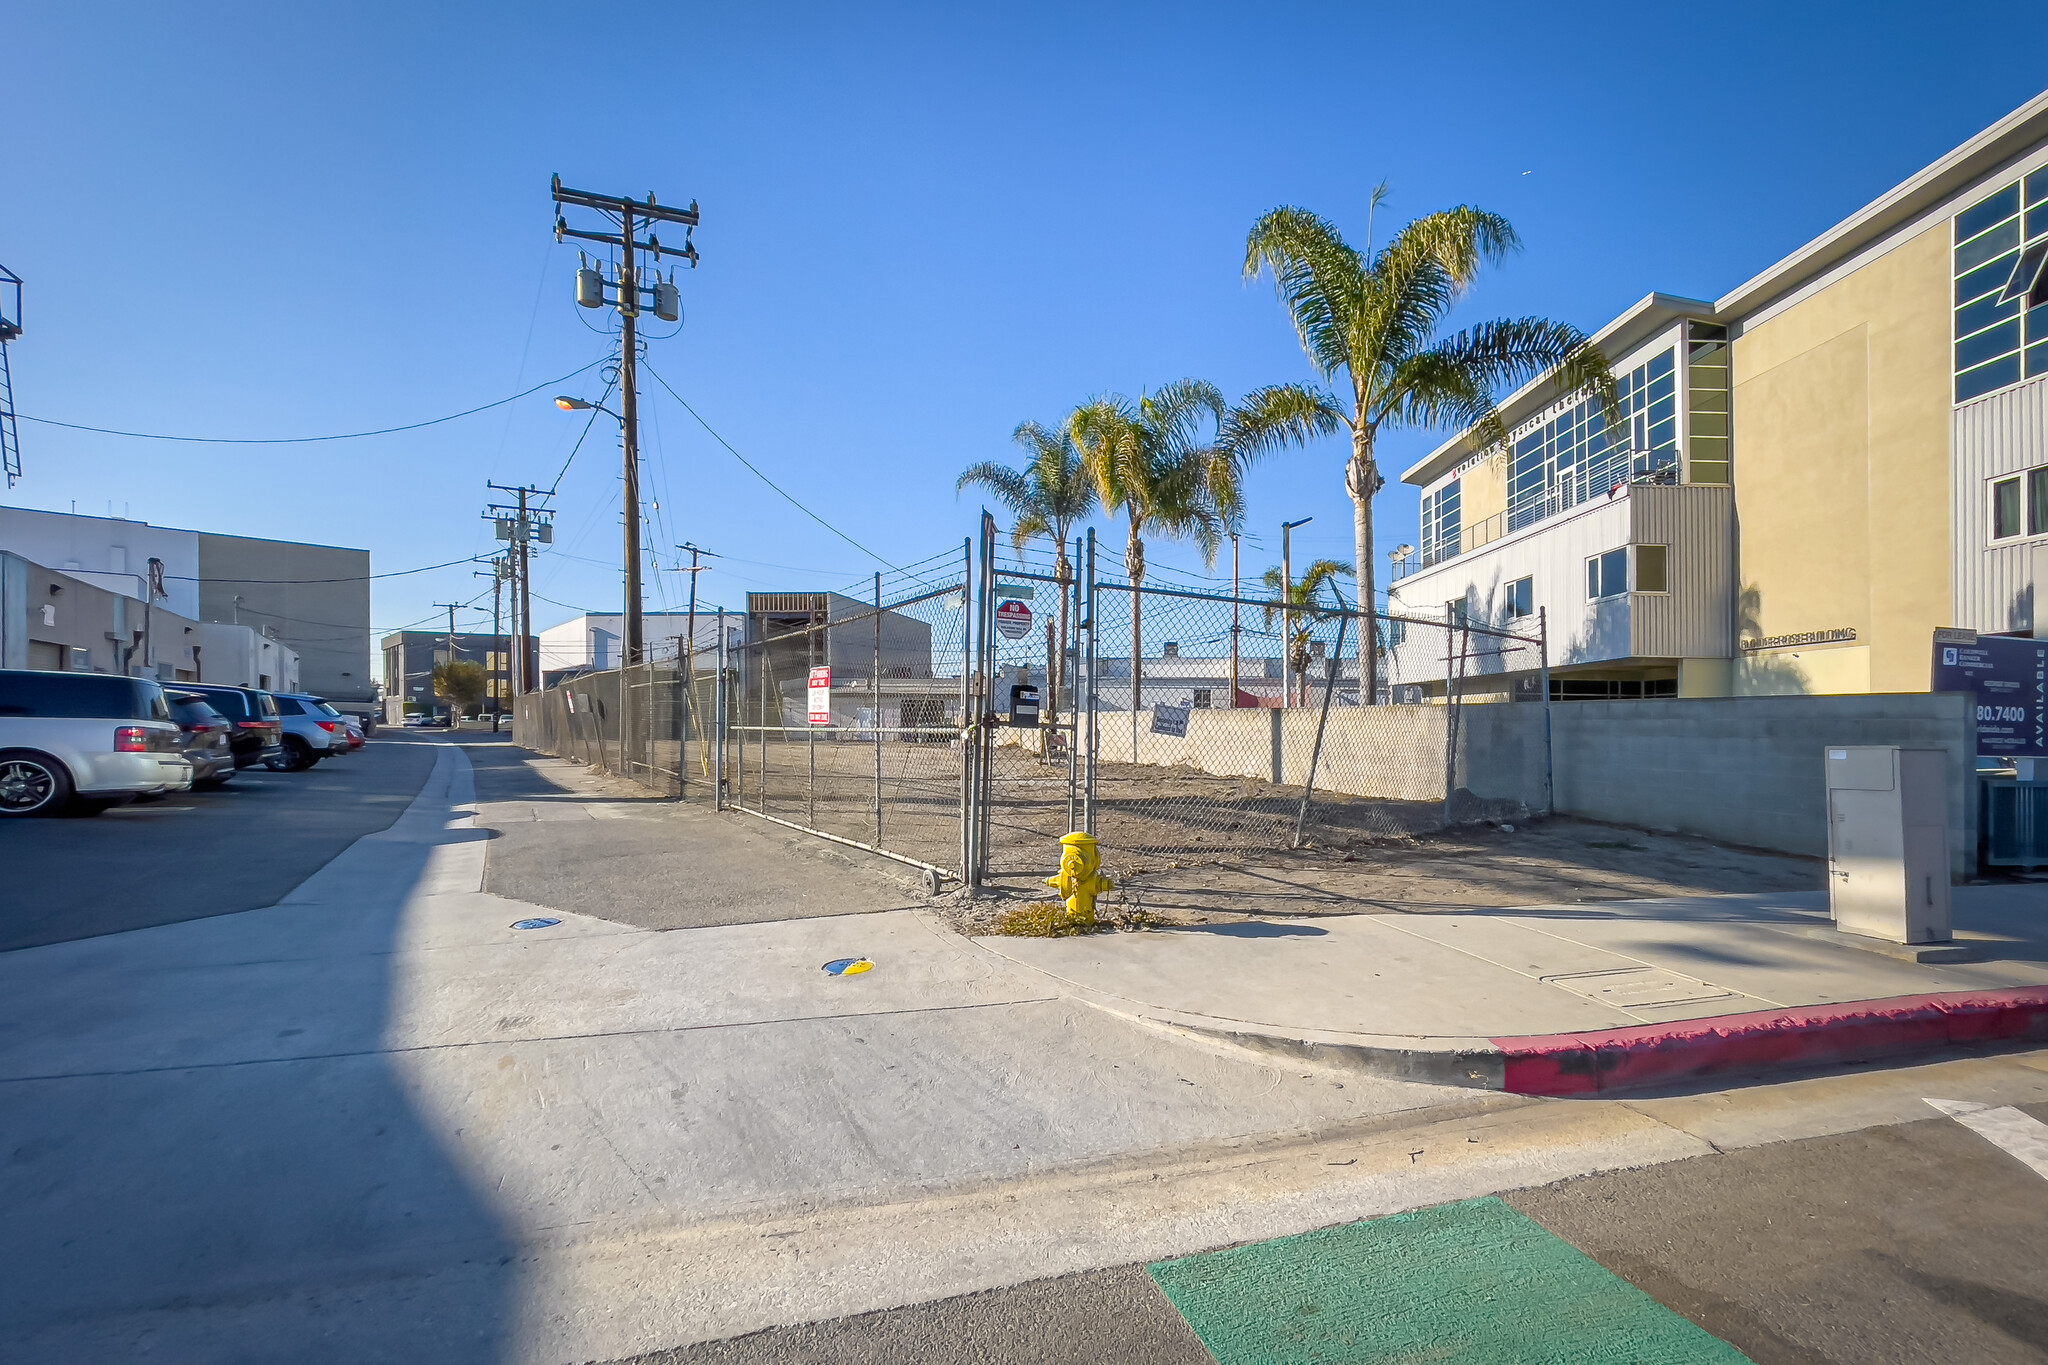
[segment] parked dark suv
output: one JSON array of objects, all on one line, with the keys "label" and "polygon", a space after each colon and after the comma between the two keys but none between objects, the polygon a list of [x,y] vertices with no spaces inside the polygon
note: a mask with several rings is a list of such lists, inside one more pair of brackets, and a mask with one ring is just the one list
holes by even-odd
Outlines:
[{"label": "parked dark suv", "polygon": [[282,758],[282,724],[273,695],[258,689],[212,684],[176,683],[175,690],[202,695],[209,705],[233,724],[231,744],[236,770]]},{"label": "parked dark suv", "polygon": [[233,723],[212,706],[208,698],[200,694],[181,690],[174,684],[165,690],[173,717],[185,735],[184,757],[193,765],[193,786],[215,788],[238,772],[232,751]]}]

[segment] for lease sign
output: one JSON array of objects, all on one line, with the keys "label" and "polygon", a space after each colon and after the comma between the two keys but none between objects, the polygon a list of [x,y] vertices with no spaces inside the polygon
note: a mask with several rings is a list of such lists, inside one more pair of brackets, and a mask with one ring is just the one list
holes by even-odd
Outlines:
[{"label": "for lease sign", "polygon": [[1934,649],[1933,690],[1937,692],[1967,692],[1975,695],[1979,753],[1990,757],[2048,757],[2048,640],[1986,635],[1971,637],[1967,631],[1937,631]]}]

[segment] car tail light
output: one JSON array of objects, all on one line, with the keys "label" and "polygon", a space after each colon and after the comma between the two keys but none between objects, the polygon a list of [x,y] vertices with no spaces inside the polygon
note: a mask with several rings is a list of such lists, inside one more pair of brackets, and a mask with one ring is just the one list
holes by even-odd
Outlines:
[{"label": "car tail light", "polygon": [[115,751],[125,753],[149,752],[150,729],[142,726],[122,726],[115,729]]},{"label": "car tail light", "polygon": [[270,721],[255,721],[244,720],[236,722],[239,728],[252,729],[274,729],[279,727],[279,723]]},{"label": "car tail light", "polygon": [[338,723],[329,721],[315,721],[316,725],[325,732],[331,733],[335,731]]}]

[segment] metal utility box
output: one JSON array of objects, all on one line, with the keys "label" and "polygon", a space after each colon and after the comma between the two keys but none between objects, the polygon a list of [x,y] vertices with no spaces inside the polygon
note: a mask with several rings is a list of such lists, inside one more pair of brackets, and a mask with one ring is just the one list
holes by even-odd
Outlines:
[{"label": "metal utility box", "polygon": [[1010,688],[1010,700],[1009,725],[1018,728],[1039,728],[1041,723],[1041,711],[1038,687],[1027,684],[1017,684]]},{"label": "metal utility box", "polygon": [[1950,834],[1947,818],[1947,754],[1943,750],[1874,746],[1830,747],[1824,751],[1829,825],[1829,877],[1831,912],[1838,930],[1906,944],[1947,942],[1951,939]]}]

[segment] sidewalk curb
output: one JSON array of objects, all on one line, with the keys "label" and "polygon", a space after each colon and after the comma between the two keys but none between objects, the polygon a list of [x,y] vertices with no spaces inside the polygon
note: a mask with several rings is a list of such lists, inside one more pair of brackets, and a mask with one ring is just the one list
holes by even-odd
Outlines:
[{"label": "sidewalk curb", "polygon": [[1341,1067],[1389,1079],[1547,1097],[1579,1096],[1678,1082],[1719,1073],[1848,1063],[1914,1055],[1968,1045],[2048,1043],[2048,986],[1999,990],[1950,992],[1768,1010],[1582,1033],[1476,1038],[1303,1033],[1288,1035],[1233,1021],[1109,1004],[1091,992],[1073,993],[1085,1002],[1137,1022],[1263,1053]]},{"label": "sidewalk curb", "polygon": [[1549,1096],[1579,1095],[1671,1082],[1724,1071],[1856,1062],[1980,1043],[2037,1043],[2048,1041],[2048,986],[2015,989],[1947,992],[1770,1010],[1592,1032],[1492,1039],[1502,1058],[1502,1088],[1514,1093]]}]

